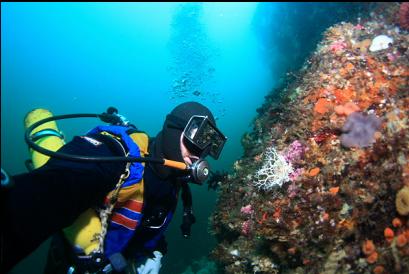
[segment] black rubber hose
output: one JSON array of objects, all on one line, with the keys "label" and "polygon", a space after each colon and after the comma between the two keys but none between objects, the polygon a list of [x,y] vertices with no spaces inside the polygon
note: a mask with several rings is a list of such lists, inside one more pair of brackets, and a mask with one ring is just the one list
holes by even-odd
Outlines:
[{"label": "black rubber hose", "polygon": [[28,127],[25,133],[25,140],[29,147],[36,151],[48,156],[65,160],[71,161],[88,162],[86,161],[97,162],[147,162],[163,164],[165,160],[156,158],[142,157],[95,157],[80,155],[68,154],[59,152],[55,152],[44,148],[38,145],[32,141],[30,135],[33,130],[39,126],[47,122],[65,119],[76,118],[82,118],[86,117],[93,118],[99,118],[104,121],[110,120],[114,120],[118,117],[112,114],[71,114],[48,117],[37,122]]}]

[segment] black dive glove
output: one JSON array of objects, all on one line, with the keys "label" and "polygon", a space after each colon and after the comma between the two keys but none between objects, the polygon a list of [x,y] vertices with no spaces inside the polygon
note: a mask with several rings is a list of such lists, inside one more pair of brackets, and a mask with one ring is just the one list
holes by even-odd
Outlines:
[{"label": "black dive glove", "polygon": [[195,223],[196,221],[195,215],[194,217],[191,207],[187,209],[184,209],[183,218],[183,219],[182,223],[180,227],[182,232],[183,237],[186,238],[190,237],[191,231],[191,225]]}]

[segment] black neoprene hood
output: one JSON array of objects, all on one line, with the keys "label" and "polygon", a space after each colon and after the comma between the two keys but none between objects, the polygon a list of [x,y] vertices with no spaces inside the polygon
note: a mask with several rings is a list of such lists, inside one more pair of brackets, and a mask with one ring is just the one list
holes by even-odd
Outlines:
[{"label": "black neoprene hood", "polygon": [[[215,120],[211,112],[208,108],[201,104],[196,102],[185,102],[175,107],[167,117],[164,123],[162,130],[163,135],[162,146],[162,150],[165,157],[167,159],[184,162],[181,152],[180,145],[180,137],[185,127],[192,116],[195,115],[207,116],[211,122],[215,124]],[[187,143],[184,143],[190,151],[194,149],[189,147]],[[191,151],[193,153],[198,153],[198,151]],[[174,123],[176,119],[179,123]]]}]

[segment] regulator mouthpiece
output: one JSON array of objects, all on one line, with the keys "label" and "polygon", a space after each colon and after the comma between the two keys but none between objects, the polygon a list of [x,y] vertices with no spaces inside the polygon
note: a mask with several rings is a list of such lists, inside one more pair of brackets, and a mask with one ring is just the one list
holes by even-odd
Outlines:
[{"label": "regulator mouthpiece", "polygon": [[202,159],[199,159],[199,160],[193,163],[189,168],[191,171],[191,175],[193,178],[193,183],[195,183],[201,185],[202,185],[204,181],[208,178],[210,173],[210,169],[209,165],[207,161]]}]

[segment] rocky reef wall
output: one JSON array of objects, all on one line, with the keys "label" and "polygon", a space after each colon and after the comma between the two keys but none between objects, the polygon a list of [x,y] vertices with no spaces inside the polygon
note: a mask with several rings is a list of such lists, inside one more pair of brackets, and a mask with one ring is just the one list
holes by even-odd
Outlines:
[{"label": "rocky reef wall", "polygon": [[328,28],[316,50],[294,80],[271,92],[254,120],[253,131],[244,135],[242,141],[245,152],[242,158],[234,163],[234,172],[220,183],[216,212],[211,217],[212,229],[218,241],[218,246],[212,251],[212,257],[218,264],[222,273],[409,273],[409,86],[409,35],[407,29],[399,24],[402,12],[400,3],[379,3],[368,20],[341,23]]}]

